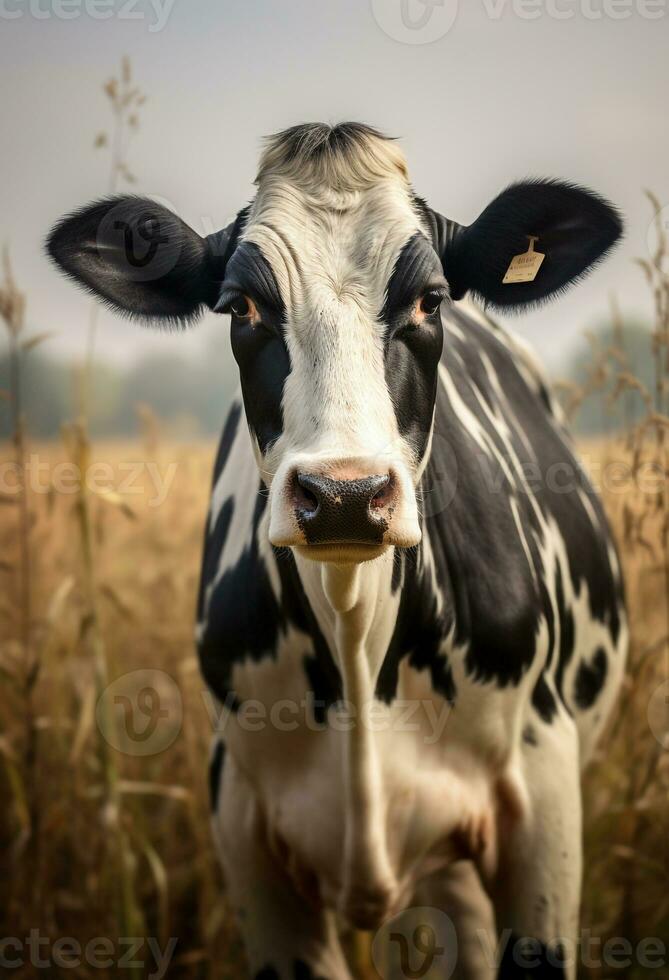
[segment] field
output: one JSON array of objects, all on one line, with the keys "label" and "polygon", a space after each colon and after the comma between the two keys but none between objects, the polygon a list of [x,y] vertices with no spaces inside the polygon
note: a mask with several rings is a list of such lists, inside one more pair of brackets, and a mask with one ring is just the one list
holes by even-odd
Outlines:
[{"label": "field", "polygon": [[[90,462],[101,488],[109,466],[114,486],[125,482],[128,489],[117,497],[92,494],[91,512],[95,557],[98,626],[111,680],[139,668],[165,672],[173,682],[160,694],[171,743],[164,751],[141,756],[114,751],[105,740],[95,715],[99,689],[87,583],[78,535],[78,476],[62,447],[47,445],[32,449],[33,474],[38,462],[46,464],[40,488],[53,478],[60,489],[33,491],[31,543],[34,625],[31,641],[40,669],[31,686],[33,663],[25,664],[19,620],[20,600],[10,568],[18,561],[15,507],[2,507],[1,546],[6,584],[2,599],[2,636],[15,638],[2,646],[2,777],[2,852],[6,866],[1,877],[2,935],[25,937],[33,927],[50,938],[74,936],[84,944],[94,937],[154,936],[179,938],[169,976],[209,976],[207,964],[216,964],[211,975],[240,976],[240,954],[221,895],[221,884],[209,834],[206,768],[211,730],[194,653],[193,626],[199,557],[214,446],[155,448],[150,459],[174,479],[163,501],[156,506],[155,483],[146,467],[132,475],[146,457],[147,445],[99,445]],[[83,966],[76,970],[76,976],[116,976],[116,971]],[[140,733],[150,719],[139,717],[135,725]],[[145,949],[134,959],[152,962]],[[118,771],[110,776],[108,753]],[[30,964],[16,976],[33,975]]]},{"label": "field", "polygon": [[[243,976],[243,956],[224,899],[209,832],[206,769],[211,722],[202,692],[192,638],[199,555],[214,446],[166,444],[154,435],[136,443],[97,445],[89,460],[87,497],[94,559],[94,612],[79,531],[82,493],[69,449],[56,443],[29,447],[27,463],[30,516],[30,636],[22,637],[19,515],[8,477],[4,486],[0,543],[2,562],[2,686],[0,696],[3,872],[0,879],[3,936],[26,937],[36,928],[52,945],[42,945],[42,957],[53,956],[50,976],[72,976],[71,968],[57,965],[53,944],[58,937],[74,937],[83,945],[97,937],[108,937],[121,955],[123,936],[154,936],[163,951],[170,937],[177,937],[169,977]],[[622,549],[632,617],[633,649],[624,695],[614,724],[586,778],[587,819],[584,923],[596,937],[625,937],[635,947],[645,936],[669,937],[668,822],[669,757],[660,740],[666,720],[666,660],[662,640],[667,631],[665,567],[658,552],[660,510],[645,519],[642,544],[632,542],[628,508],[641,497],[628,472],[625,484],[619,462],[632,458],[620,444],[583,447],[597,479],[617,485],[603,492]],[[131,736],[118,752],[109,744],[115,737],[97,706],[101,686],[127,674],[117,687],[116,726],[124,722]],[[123,721],[123,694],[136,696],[137,684],[132,672],[142,668],[148,685],[159,691],[160,700]],[[644,976],[639,969],[583,969],[583,976]],[[116,976],[115,970],[81,963],[77,977]],[[146,946],[134,959],[147,965],[128,973],[148,976],[153,962]],[[107,676],[101,679],[95,662],[102,644]],[[32,964],[26,961],[16,976],[32,976]],[[668,976],[669,971],[647,970],[649,976]],[[149,754],[138,754],[152,737]]]}]

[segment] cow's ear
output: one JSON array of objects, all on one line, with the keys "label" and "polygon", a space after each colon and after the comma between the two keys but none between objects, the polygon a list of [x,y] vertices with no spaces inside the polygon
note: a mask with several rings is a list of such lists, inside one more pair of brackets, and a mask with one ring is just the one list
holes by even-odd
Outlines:
[{"label": "cow's ear", "polygon": [[151,322],[184,325],[197,318],[204,309],[215,305],[223,276],[229,234],[222,232],[203,238],[171,211],[151,200],[134,196],[120,196],[95,202],[64,218],[54,227],[47,240],[47,251],[59,267],[76,282],[104,301],[117,312]]},{"label": "cow's ear", "polygon": [[[446,244],[442,256],[445,274],[450,284],[452,298],[459,299],[470,291],[486,303],[498,308],[519,309],[540,303],[559,293],[581,277],[610,250],[622,234],[622,220],[615,208],[597,194],[569,183],[551,180],[533,180],[512,185],[493,200],[472,225],[467,227],[455,226],[455,231]],[[545,255],[532,281],[503,282],[515,257],[531,249]],[[535,268],[536,259],[514,264],[510,278],[521,269]]]}]

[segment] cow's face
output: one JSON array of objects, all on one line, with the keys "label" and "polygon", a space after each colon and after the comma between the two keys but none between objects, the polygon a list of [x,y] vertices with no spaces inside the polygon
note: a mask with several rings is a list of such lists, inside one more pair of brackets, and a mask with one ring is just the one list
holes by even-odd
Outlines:
[{"label": "cow's face", "polygon": [[273,545],[298,546],[312,558],[365,559],[389,545],[412,546],[421,538],[415,492],[429,446],[442,337],[440,306],[449,293],[439,257],[425,231],[396,151],[384,166],[351,180],[345,159],[334,190],[325,185],[318,166],[299,175],[274,168],[260,177],[258,193],[227,266],[218,308],[231,313],[232,347],[240,369],[246,413],[263,479],[270,488],[269,536]]},{"label": "cow's face", "polygon": [[[513,186],[493,201],[474,224],[465,229],[428,210],[411,192],[404,160],[395,144],[366,127],[346,124],[333,128],[321,125],[297,127],[272,139],[262,159],[255,200],[229,229],[203,239],[167,210],[146,199],[124,198],[97,203],[60,223],[49,238],[49,251],[64,270],[119,310],[144,319],[185,322],[207,307],[231,315],[232,348],[239,366],[247,418],[261,474],[270,494],[269,538],[274,545],[295,547],[316,560],[362,561],[376,556],[389,546],[410,547],[421,539],[416,489],[429,454],[442,335],[441,310],[470,290],[498,308],[538,303],[576,279],[613,244],[620,233],[620,222],[612,208],[592,193],[558,182],[530,182]],[[545,260],[535,281],[514,284],[502,283],[511,258],[527,249],[527,236],[537,236]]]}]

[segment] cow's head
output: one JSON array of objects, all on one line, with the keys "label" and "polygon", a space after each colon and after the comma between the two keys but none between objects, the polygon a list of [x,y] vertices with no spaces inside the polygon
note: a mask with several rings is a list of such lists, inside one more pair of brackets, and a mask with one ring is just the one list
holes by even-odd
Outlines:
[{"label": "cow's head", "polygon": [[[270,139],[261,160],[255,199],[228,229],[203,238],[167,209],[147,199],[125,196],[95,203],[60,222],[49,237],[48,251],[65,272],[119,312],[155,324],[189,324],[206,308],[231,316],[232,349],[239,366],[246,413],[262,478],[270,490],[270,540],[276,546],[295,546],[317,560],[359,561],[375,557],[388,546],[415,546],[420,537],[416,491],[431,443],[444,306],[470,292],[495,308],[519,308],[538,303],[560,292],[603,256],[621,234],[621,221],[612,207],[591,192],[557,181],[525,181],[503,191],[468,228],[431,211],[412,191],[404,159],[395,143],[362,124],[316,125],[296,127]],[[512,257],[528,250],[528,236],[538,237],[537,249],[547,256],[533,282],[502,283]]]}]

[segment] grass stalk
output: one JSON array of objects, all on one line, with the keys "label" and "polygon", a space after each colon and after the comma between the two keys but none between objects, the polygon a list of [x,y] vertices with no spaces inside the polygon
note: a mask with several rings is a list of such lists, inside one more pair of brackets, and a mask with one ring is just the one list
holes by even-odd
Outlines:
[{"label": "grass stalk", "polygon": [[[116,725],[116,718],[104,693],[109,683],[109,666],[99,609],[96,566],[97,560],[92,521],[92,495],[87,485],[86,475],[89,471],[91,448],[88,431],[96,341],[100,304],[93,303],[90,312],[85,357],[80,386],[79,418],[70,429],[71,452],[79,475],[76,511],[82,558],[82,586],[85,599],[85,634],[93,660],[97,701],[102,717],[98,732],[98,751],[103,777],[105,796],[103,811],[105,821],[111,830],[114,847],[106,849],[110,868],[118,867],[119,887],[117,920],[121,936],[143,935],[143,919],[135,892],[135,873],[136,859],[124,823],[123,798],[119,786],[119,774],[114,750],[108,740]],[[103,87],[112,108],[111,138],[104,132],[98,134],[95,141],[97,147],[110,145],[109,194],[116,192],[119,178],[123,176],[130,182],[135,181],[124,158],[128,132],[137,128],[137,107],[143,103],[145,97],[133,86],[130,60],[124,57],[119,75],[108,80]],[[139,979],[143,972],[138,966],[130,966],[130,975]]]},{"label": "grass stalk", "polygon": [[21,652],[21,686],[23,702],[23,798],[20,809],[28,815],[25,836],[28,864],[28,878],[31,882],[29,903],[37,912],[40,900],[40,814],[36,773],[38,753],[38,734],[35,722],[34,691],[39,676],[40,662],[33,645],[32,576],[31,561],[31,517],[27,477],[27,427],[24,406],[23,375],[23,357],[32,342],[25,342],[23,338],[25,323],[25,294],[20,291],[14,278],[8,251],[3,252],[4,281],[0,290],[0,315],[5,325],[9,343],[9,389],[10,421],[16,489],[18,554],[17,572],[18,584],[18,629]]}]

